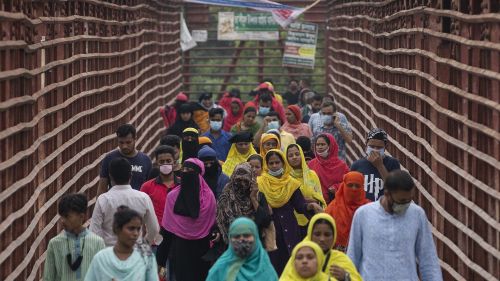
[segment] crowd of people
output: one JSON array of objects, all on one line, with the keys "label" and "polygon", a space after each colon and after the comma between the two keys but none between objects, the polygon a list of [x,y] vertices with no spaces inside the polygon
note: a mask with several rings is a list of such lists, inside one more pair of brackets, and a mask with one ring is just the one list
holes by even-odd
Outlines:
[{"label": "crowd of people", "polygon": [[315,93],[307,80],[292,81],[283,97],[276,91],[271,81],[264,81],[250,93],[251,100],[244,103],[237,88],[223,94],[216,103],[211,93],[202,93],[195,102],[182,92],[177,95],[174,103],[159,110],[166,128],[151,158],[136,148],[137,131],[131,124],[120,125],[116,131],[117,149],[107,153],[101,163],[97,197],[88,230],[84,225],[87,220],[87,197],[82,194],[65,194],[58,205],[64,231],[49,241],[45,262],[44,281],[96,280],[137,281],[167,280],[171,281],[318,280],[408,280],[441,281],[442,275],[428,220],[423,209],[412,201],[415,185],[409,173],[401,170],[399,161],[388,154],[389,138],[382,128],[374,128],[367,134],[365,155],[352,163],[346,163],[348,147],[352,144],[352,128],[345,114],[341,113],[332,96]]}]

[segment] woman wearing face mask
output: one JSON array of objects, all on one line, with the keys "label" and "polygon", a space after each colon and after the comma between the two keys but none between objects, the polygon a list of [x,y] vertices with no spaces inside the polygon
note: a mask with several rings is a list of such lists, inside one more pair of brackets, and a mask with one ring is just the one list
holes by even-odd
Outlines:
[{"label": "woman wearing face mask", "polygon": [[311,241],[316,243],[319,245],[325,256],[325,261],[320,264],[321,271],[335,278],[332,280],[347,281],[362,281],[362,279],[356,268],[347,255],[340,251],[334,250],[332,248],[335,243],[337,235],[336,227],[334,219],[329,214],[321,213],[314,216],[309,223],[307,235],[304,241]]},{"label": "woman wearing face mask", "polygon": [[231,225],[229,229],[229,247],[221,257],[217,261],[211,269],[208,276],[207,281],[239,281],[256,280],[277,281],[278,277],[270,263],[268,255],[261,244],[255,223],[249,218],[242,217],[235,220]]},{"label": "woman wearing face mask", "polygon": [[210,266],[209,262],[205,261],[202,257],[208,252],[210,246],[211,230],[215,223],[216,209],[216,201],[213,193],[203,178],[205,170],[203,163],[197,159],[191,158],[184,161],[181,177],[181,184],[168,194],[160,232],[164,238],[158,249],[157,262],[161,265],[165,264],[168,256],[170,262],[170,266],[177,281],[192,281],[205,280]]},{"label": "woman wearing face mask", "polygon": [[246,106],[243,115],[242,120],[238,122],[234,125],[231,128],[230,133],[234,134],[242,132],[249,132],[253,135],[254,135],[258,132],[260,128],[260,124],[256,121],[257,111],[255,107],[251,106]]},{"label": "woman wearing face mask", "polygon": [[316,243],[309,241],[303,241],[294,248],[292,255],[289,260],[284,271],[279,280],[282,281],[329,281],[331,280],[328,275],[321,271],[321,266],[323,263],[325,258],[320,248]]},{"label": "woman wearing face mask", "polygon": [[247,132],[245,133],[238,133],[232,136],[230,140],[229,140],[232,144],[228,154],[228,156],[222,167],[222,172],[228,176],[231,176],[235,167],[239,164],[245,162],[249,156],[257,153],[253,147],[252,142],[252,134]]},{"label": "woman wearing face mask", "polygon": [[281,145],[280,143],[280,139],[274,134],[270,134],[264,133],[266,134],[262,134],[260,141],[260,156],[264,158],[267,152],[272,149],[280,149]]},{"label": "woman wearing face mask", "polygon": [[271,260],[278,274],[281,273],[288,259],[293,248],[300,240],[300,230],[293,211],[310,217],[314,212],[322,212],[322,208],[316,203],[307,203],[299,189],[301,183],[290,176],[291,167],[287,164],[285,156],[281,150],[273,149],[266,153],[263,174],[257,178],[259,189],[265,196],[268,203],[272,209],[272,215],[276,230],[276,242],[278,249],[270,253]]},{"label": "woman wearing face mask", "polygon": [[217,199],[218,199],[224,188],[230,179],[222,172],[222,168],[218,159],[217,159],[215,150],[208,146],[203,146],[198,153],[198,159],[204,163],[205,169],[205,173],[203,177],[207,183]]},{"label": "woman wearing face mask", "polygon": [[338,146],[334,137],[330,134],[321,134],[316,138],[315,151],[316,158],[312,160],[308,163],[309,168],[316,172],[320,180],[324,199],[327,204],[334,198],[335,194],[343,179],[343,177],[349,170],[349,169],[345,162],[338,158]]},{"label": "woman wearing face mask", "polygon": [[226,245],[229,241],[228,230],[230,223],[239,217],[243,216],[248,217],[254,220],[261,235],[265,228],[269,227],[272,220],[267,202],[264,195],[259,192],[256,180],[253,174],[252,168],[250,164],[245,162],[238,165],[235,169],[228,183],[225,187],[219,200],[217,207],[217,217],[216,217],[218,228]]},{"label": "woman wearing face mask", "polygon": [[349,172],[344,177],[344,179],[337,192],[335,198],[328,206],[325,212],[331,215],[335,220],[337,228],[337,239],[334,247],[342,252],[346,252],[348,244],[350,231],[353,217],[356,210],[362,205],[372,202],[365,198],[364,181],[364,176],[358,172]]},{"label": "woman wearing face mask", "polygon": [[103,249],[94,256],[85,277],[85,281],[119,280],[122,281],[158,281],[158,273],[154,255],[148,245],[142,244],[136,246],[136,242],[139,237],[141,228],[143,223],[141,214],[125,206],[120,206],[114,215],[113,220],[113,230],[117,237],[117,241],[114,246]]},{"label": "woman wearing face mask", "polygon": [[180,137],[182,136],[182,132],[187,128],[193,128],[198,129],[198,125],[196,123],[193,119],[193,110],[191,105],[187,104],[182,104],[177,111],[176,120],[172,126],[168,129],[165,135],[176,135]]},{"label": "woman wearing face mask", "polygon": [[[308,168],[302,149],[298,144],[293,144],[288,146],[286,153],[288,163],[292,169],[290,175],[301,183],[300,190],[306,201],[318,203],[323,208],[327,207],[322,194],[321,184],[318,177],[315,172]],[[308,219],[304,215],[295,213],[297,220],[302,232],[303,236],[305,236]]]}]

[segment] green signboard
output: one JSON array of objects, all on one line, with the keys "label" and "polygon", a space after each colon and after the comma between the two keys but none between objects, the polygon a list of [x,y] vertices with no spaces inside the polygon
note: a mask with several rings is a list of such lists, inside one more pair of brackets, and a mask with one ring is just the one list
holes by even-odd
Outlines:
[{"label": "green signboard", "polygon": [[234,12],[219,12],[218,17],[218,40],[257,40],[262,41],[279,40],[279,26],[275,21],[270,13],[256,13]]}]

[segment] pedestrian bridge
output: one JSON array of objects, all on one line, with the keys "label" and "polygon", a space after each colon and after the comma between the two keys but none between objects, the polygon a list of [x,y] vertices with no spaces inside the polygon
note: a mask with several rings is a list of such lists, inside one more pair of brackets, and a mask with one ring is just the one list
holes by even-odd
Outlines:
[{"label": "pedestrian bridge", "polygon": [[[59,232],[57,209],[57,200],[66,192],[84,192],[95,202],[100,163],[105,153],[116,146],[114,130],[121,123],[133,123],[138,130],[138,149],[151,154],[163,130],[158,110],[182,89],[193,96],[203,89],[218,93],[234,87],[247,91],[265,77],[272,77],[279,91],[289,79],[308,77],[321,93],[333,95],[339,108],[353,124],[354,142],[348,148],[348,160],[352,161],[363,154],[365,134],[373,127],[384,127],[390,137],[390,151],[417,181],[416,201],[425,209],[432,228],[445,280],[500,280],[500,5],[497,0],[447,0],[323,1],[304,15],[303,21],[318,23],[320,31],[314,70],[300,70],[281,67],[284,31],[276,42],[250,41],[217,42],[214,21],[222,9],[168,0],[111,0],[37,1],[5,0],[0,4],[0,280],[40,280],[48,240]],[[189,29],[207,30],[208,40],[186,53],[180,50],[180,12],[185,15]],[[311,1],[288,0],[283,2],[295,6],[307,6]]]}]

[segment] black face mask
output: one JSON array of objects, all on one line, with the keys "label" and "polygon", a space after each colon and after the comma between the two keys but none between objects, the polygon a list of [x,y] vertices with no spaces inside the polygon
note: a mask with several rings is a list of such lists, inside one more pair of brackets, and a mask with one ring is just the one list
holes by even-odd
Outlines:
[{"label": "black face mask", "polygon": [[[83,257],[81,253],[76,259],[73,263],[72,261],[72,257],[69,245],[69,241],[67,238],[68,253],[66,256],[67,263],[71,270],[74,271],[75,271],[80,267],[83,260]],[[83,252],[85,244],[85,237],[83,240],[81,252],[82,254]]]}]

